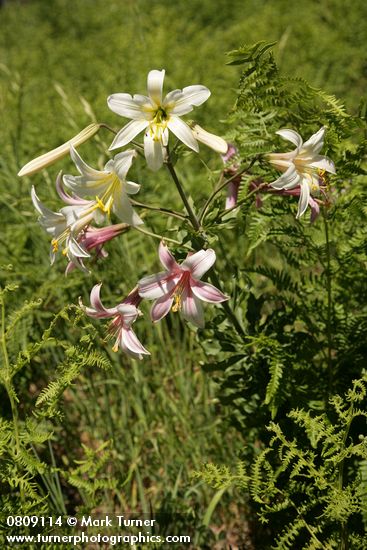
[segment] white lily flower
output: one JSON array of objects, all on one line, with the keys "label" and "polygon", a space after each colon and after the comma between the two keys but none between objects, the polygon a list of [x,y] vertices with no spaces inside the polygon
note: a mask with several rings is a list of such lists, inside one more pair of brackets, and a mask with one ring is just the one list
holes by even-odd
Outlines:
[{"label": "white lily flower", "polygon": [[211,92],[203,85],[194,85],[170,92],[163,98],[162,93],[165,71],[153,70],[148,73],[147,84],[148,96],[119,93],[109,96],[107,102],[110,109],[119,115],[132,120],[119,131],[110,147],[110,150],[125,146],[145,129],[144,146],[145,156],[149,167],[153,170],[157,170],[162,166],[165,155],[165,149],[168,143],[169,130],[188,147],[197,152],[199,148],[197,141],[192,130],[180,117],[192,111],[195,106],[199,106],[209,98]]},{"label": "white lily flower", "polygon": [[312,135],[304,144],[302,138],[296,131],[289,129],[283,129],[276,132],[280,136],[293,143],[296,147],[293,151],[285,153],[274,153],[267,155],[268,161],[279,170],[283,172],[280,177],[269,185],[277,190],[290,190],[299,187],[300,190],[297,217],[302,216],[312,201],[311,194],[318,194],[320,190],[320,184],[324,183],[324,175],[326,171],[335,175],[335,164],[327,157],[319,154],[324,144],[325,127],[322,127],[319,131]]},{"label": "white lily flower", "polygon": [[113,159],[108,161],[102,171],[96,170],[84,162],[76,150],[71,145],[70,154],[81,176],[64,175],[63,180],[66,186],[72,190],[78,197],[94,196],[101,210],[109,215],[112,210],[122,222],[135,226],[142,224],[142,220],[134,210],[128,197],[129,194],[136,194],[140,188],[139,184],[126,180],[127,174],[137,154],[135,150],[128,150],[118,154]]},{"label": "white lily flower", "polygon": [[[51,264],[54,263],[57,252],[62,248],[62,254],[68,257],[69,261],[83,266],[78,259],[81,258],[91,257],[87,251],[78,241],[84,232],[93,220],[98,221],[101,215],[98,203],[94,201],[85,201],[78,198],[73,199],[69,198],[69,205],[65,207],[61,208],[59,212],[54,212],[44,206],[36,194],[34,186],[32,186],[31,195],[34,206],[40,215],[39,222],[48,234],[52,236],[50,255]],[[85,267],[84,271],[89,271]]]}]

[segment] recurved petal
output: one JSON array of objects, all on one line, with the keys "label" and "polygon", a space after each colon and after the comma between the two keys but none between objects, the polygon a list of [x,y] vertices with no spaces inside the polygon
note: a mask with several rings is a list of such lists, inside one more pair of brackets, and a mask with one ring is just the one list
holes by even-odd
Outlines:
[{"label": "recurved petal", "polygon": [[99,171],[94,169],[87,164],[81,157],[75,148],[70,144],[70,155],[76,167],[81,175],[91,180],[96,180],[103,179],[107,174],[103,171]]},{"label": "recurved petal", "polygon": [[182,296],[182,314],[185,319],[200,328],[204,328],[205,325],[203,308],[201,303],[199,299],[188,289]]},{"label": "recurved petal", "polygon": [[165,316],[167,315],[171,308],[173,301],[173,297],[169,294],[163,296],[156,301],[153,305],[151,311],[151,318],[153,322],[157,322],[161,320]]},{"label": "recurved petal", "polygon": [[132,226],[137,226],[143,224],[144,222],[134,210],[131,204],[127,194],[124,190],[118,189],[114,194],[113,206],[113,210],[118,217],[121,221],[128,224]]},{"label": "recurved petal", "polygon": [[90,257],[90,255],[75,239],[75,238],[70,237],[67,242],[67,246],[69,251],[70,251],[71,256],[79,257],[84,258]]},{"label": "recurved petal", "polygon": [[148,74],[147,81],[147,85],[149,97],[159,106],[162,102],[162,92],[165,73],[165,70],[151,70]]},{"label": "recurved petal", "polygon": [[129,194],[135,194],[139,192],[141,185],[131,181],[126,181],[126,192]]},{"label": "recurved petal", "polygon": [[146,120],[132,120],[127,124],[118,132],[108,150],[112,150],[117,148],[122,147],[128,143],[132,140],[142,131],[148,126],[149,122]]},{"label": "recurved petal", "polygon": [[201,281],[196,281],[191,279],[190,284],[192,291],[195,296],[201,300],[212,303],[220,303],[229,299],[229,297],[225,295],[218,289],[209,283],[205,283]]},{"label": "recurved petal", "polygon": [[151,299],[156,299],[168,294],[174,289],[180,277],[178,276],[175,277],[171,276],[166,272],[159,272],[159,273],[144,277],[138,282],[139,294],[142,298]]},{"label": "recurved petal", "polygon": [[173,115],[169,118],[168,125],[169,130],[173,132],[176,136],[179,139],[186,145],[193,150],[197,152],[199,151],[199,147],[197,142],[190,127],[177,116]]},{"label": "recurved petal", "polygon": [[[116,307],[112,308],[105,308],[102,303],[100,297],[100,291],[102,284],[101,283],[94,286],[90,294],[90,302],[92,307],[95,314],[102,317],[110,317],[116,315],[117,312]],[[88,315],[92,315],[89,312]],[[89,309],[91,308],[86,308]]]},{"label": "recurved petal", "polygon": [[[126,93],[117,93],[109,96],[107,100],[108,106],[112,111],[121,116],[135,120],[141,120],[146,118],[144,113],[143,108],[144,103],[135,100],[130,94]],[[148,106],[148,97],[146,103]]]},{"label": "recurved petal", "polygon": [[319,131],[312,135],[303,145],[302,149],[302,153],[307,152],[317,154],[322,148],[324,144],[324,139],[326,128],[322,127]]},{"label": "recurved petal", "polygon": [[296,217],[296,218],[300,218],[305,212],[309,204],[310,194],[310,189],[308,181],[306,178],[302,178],[301,185],[300,196],[298,204],[298,211]]},{"label": "recurved petal", "polygon": [[133,160],[137,155],[136,150],[130,149],[117,154],[113,160],[113,169],[115,173],[116,173],[120,180],[124,181],[128,172],[131,167]]},{"label": "recurved petal", "polygon": [[150,352],[144,348],[144,347],[140,342],[132,329],[128,328],[122,327],[120,331],[120,344],[122,349],[127,353],[132,356],[136,358],[142,359],[142,355],[150,355]]},{"label": "recurved petal", "polygon": [[330,173],[335,174],[336,172],[334,163],[332,160],[325,156],[319,155],[315,155],[312,160],[310,164],[311,167],[317,168],[321,170],[324,170]]},{"label": "recurved petal", "polygon": [[191,275],[194,279],[199,279],[211,268],[214,263],[216,259],[216,255],[213,249],[209,249],[207,250],[201,250],[189,256],[182,262],[181,267],[182,270],[190,271]]},{"label": "recurved petal", "polygon": [[[172,114],[181,115],[187,114],[192,111],[193,106],[199,106],[207,100],[211,94],[210,90],[204,86],[200,85],[194,85],[183,88],[181,95],[178,97],[176,96],[175,102],[174,106],[172,110]],[[171,99],[166,97],[165,102]]]},{"label": "recurved petal", "polygon": [[31,191],[31,196],[33,204],[38,213],[46,219],[49,223],[56,224],[65,221],[65,216],[61,213],[52,211],[43,205],[43,204],[38,197],[35,190],[33,185]]},{"label": "recurved petal", "polygon": [[149,131],[146,131],[144,138],[144,152],[148,167],[152,170],[156,171],[162,166],[163,162],[163,148],[162,143],[158,140],[154,140]]},{"label": "recurved petal", "polygon": [[159,256],[161,263],[165,269],[170,272],[177,270],[179,272],[180,268],[171,252],[169,250],[165,243],[161,242],[159,246]]},{"label": "recurved petal", "polygon": [[279,135],[283,138],[289,141],[295,145],[298,149],[302,147],[303,141],[301,136],[295,131],[291,129],[281,129],[275,133]]},{"label": "recurved petal", "polygon": [[275,189],[279,190],[284,189],[291,189],[299,185],[301,179],[294,165],[292,163],[289,167],[278,179],[271,183],[269,185]]}]

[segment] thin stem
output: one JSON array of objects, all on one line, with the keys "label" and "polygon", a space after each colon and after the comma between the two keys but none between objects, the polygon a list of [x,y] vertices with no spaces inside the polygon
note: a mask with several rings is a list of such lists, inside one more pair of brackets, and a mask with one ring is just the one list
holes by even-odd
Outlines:
[{"label": "thin stem", "polygon": [[173,165],[171,161],[168,152],[168,158],[166,162],[166,165],[170,173],[178,191],[183,202],[187,212],[192,225],[197,232],[201,231],[201,226],[198,220],[189,203],[184,190],[178,178]]},{"label": "thin stem", "polygon": [[165,241],[171,242],[178,245],[184,246],[186,245],[182,245],[182,243],[176,240],[166,237],[163,236],[143,229],[138,226],[132,226],[131,225],[132,229],[139,231],[139,232],[147,235],[160,240]]},{"label": "thin stem", "polygon": [[330,246],[328,221],[326,212],[323,209],[323,215],[325,235],[326,247],[326,275],[327,297],[327,343],[328,347],[327,352],[328,381],[328,393],[330,394],[332,387],[332,332],[331,328],[332,316],[332,307],[331,264]]},{"label": "thin stem", "polygon": [[[20,447],[19,424],[19,420],[17,407],[15,402],[11,384],[11,372],[9,360],[7,351],[5,335],[5,304],[3,298],[1,298],[1,305],[2,311],[1,316],[2,322],[1,333],[2,349],[4,357],[5,372],[3,376],[3,381],[6,391],[8,395],[11,407],[13,421],[14,431],[14,435],[16,447],[16,453],[18,458],[20,455]],[[23,489],[21,484],[20,487],[20,493],[21,501],[24,502],[24,494]]]},{"label": "thin stem", "polygon": [[[230,306],[227,301],[221,303],[223,308],[227,314],[239,336],[246,339],[246,334],[244,330]],[[222,291],[219,279],[214,269],[210,272],[210,277],[214,284],[218,289]]]},{"label": "thin stem", "polygon": [[177,212],[166,208],[156,207],[132,200],[131,201],[131,202],[134,206],[146,209],[148,210],[157,211],[166,215],[181,219],[182,220],[186,220],[188,219],[186,215]]}]

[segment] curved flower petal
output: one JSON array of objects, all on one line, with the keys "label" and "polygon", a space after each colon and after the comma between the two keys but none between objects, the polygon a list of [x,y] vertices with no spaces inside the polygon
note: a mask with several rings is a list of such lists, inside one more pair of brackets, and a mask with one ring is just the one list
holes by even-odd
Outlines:
[{"label": "curved flower petal", "polygon": [[324,170],[330,173],[334,174],[336,173],[335,166],[334,162],[332,160],[325,156],[320,155],[316,155],[312,158],[312,162],[309,165],[309,166],[320,169],[320,170]]},{"label": "curved flower petal", "polygon": [[322,127],[319,131],[312,135],[303,145],[302,149],[301,154],[308,152],[308,153],[317,154],[322,148],[324,144],[324,139],[326,128]]},{"label": "curved flower petal", "polygon": [[96,318],[106,318],[114,316],[117,312],[116,308],[105,308],[102,303],[100,297],[100,291],[102,284],[101,283],[94,286],[90,294],[90,302],[92,307],[90,308],[83,305],[79,297],[79,303],[82,308],[88,316]]},{"label": "curved flower petal", "polygon": [[118,132],[108,150],[112,150],[117,148],[122,147],[128,143],[135,138],[137,134],[144,130],[149,124],[149,120],[132,120],[127,124]]},{"label": "curved flower petal", "polygon": [[165,316],[167,315],[171,308],[174,297],[170,294],[166,294],[157,300],[153,305],[151,311],[151,318],[153,322],[157,322],[161,320]]},{"label": "curved flower petal", "polygon": [[159,256],[161,263],[167,270],[168,271],[179,270],[180,268],[172,254],[167,247],[162,241],[159,246]]},{"label": "curved flower petal", "polygon": [[200,281],[191,280],[190,283],[191,289],[195,296],[201,300],[212,303],[220,303],[229,299],[229,297],[223,294],[221,291],[211,284]]},{"label": "curved flower petal", "polygon": [[302,137],[295,131],[291,129],[282,129],[276,132],[276,134],[280,135],[282,138],[287,140],[293,143],[297,148],[298,149],[302,147],[303,143]]},{"label": "curved flower petal", "polygon": [[294,165],[292,163],[287,170],[278,179],[268,185],[278,190],[285,189],[291,189],[299,185],[301,179]]},{"label": "curved flower petal", "polygon": [[126,192],[129,194],[134,194],[138,193],[141,187],[141,185],[131,181],[126,181]]},{"label": "curved flower petal", "polygon": [[134,332],[131,328],[122,327],[119,334],[120,338],[120,344],[122,349],[129,354],[142,360],[142,355],[150,355],[150,353],[140,342]]},{"label": "curved flower petal", "polygon": [[113,203],[112,210],[122,222],[129,224],[131,226],[137,226],[143,224],[144,222],[134,210],[129,199],[127,194],[124,190],[120,188],[114,193],[113,198]]},{"label": "curved flower petal", "polygon": [[[171,113],[177,115],[183,115],[191,112],[194,106],[199,106],[207,100],[211,94],[210,90],[204,86],[200,85],[191,85],[193,86],[184,87],[179,97],[177,94],[174,100],[174,106]],[[173,100],[169,97],[166,97],[164,103],[165,103],[167,99],[167,103]]]},{"label": "curved flower petal", "polygon": [[99,180],[105,177],[106,175],[104,172],[96,170],[89,166],[81,157],[75,148],[70,144],[70,155],[77,169],[81,175],[86,177],[91,180]]},{"label": "curved flower petal", "polygon": [[146,115],[143,109],[145,103],[148,108],[150,105],[149,98],[145,98],[145,102],[137,101],[137,99],[134,95],[134,99],[129,93],[118,93],[110,95],[107,99],[108,106],[112,111],[121,116],[135,120],[146,120]]},{"label": "curved flower petal", "polygon": [[118,304],[116,307],[117,312],[123,317],[123,320],[124,326],[128,327],[129,326],[135,321],[139,314],[139,310],[137,309],[135,305],[122,302],[122,303]]},{"label": "curved flower petal", "polygon": [[138,282],[139,294],[142,298],[151,299],[156,299],[161,297],[167,294],[174,289],[181,275],[175,277],[166,272],[159,272],[159,273],[144,277]]},{"label": "curved flower petal", "polygon": [[197,142],[190,127],[177,116],[173,115],[169,118],[167,126],[176,136],[179,139],[186,145],[193,150],[197,152],[199,151],[199,147]]},{"label": "curved flower petal", "polygon": [[301,189],[299,201],[298,206],[298,211],[296,217],[296,218],[300,218],[305,212],[308,206],[310,197],[310,189],[308,181],[306,178],[303,178],[301,184]]},{"label": "curved flower petal", "polygon": [[156,171],[162,166],[163,162],[163,156],[162,143],[158,140],[153,139],[149,131],[145,133],[144,140],[144,152],[145,156],[148,166],[151,170]]},{"label": "curved flower petal", "polygon": [[113,160],[113,169],[115,173],[116,173],[120,180],[124,181],[128,172],[131,167],[134,158],[136,158],[137,154],[135,150],[130,149],[122,152],[116,155]]},{"label": "curved flower petal", "polygon": [[162,95],[163,83],[165,75],[165,70],[151,70],[148,74],[147,81],[147,85],[149,97],[159,106],[161,105],[162,101]]},{"label": "curved flower petal", "polygon": [[204,328],[205,325],[204,316],[202,305],[199,299],[188,289],[183,293],[182,298],[182,314],[185,319],[200,328]]},{"label": "curved flower petal", "polygon": [[213,249],[209,249],[207,250],[201,250],[189,256],[182,262],[181,267],[182,270],[190,271],[191,275],[194,279],[199,279],[211,268],[214,263],[216,259],[216,255]]}]

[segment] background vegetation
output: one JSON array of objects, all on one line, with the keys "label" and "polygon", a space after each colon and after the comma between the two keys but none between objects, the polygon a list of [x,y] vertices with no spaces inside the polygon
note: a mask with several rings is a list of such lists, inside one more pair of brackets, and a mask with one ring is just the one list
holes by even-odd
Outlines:
[{"label": "background vegetation", "polygon": [[[0,248],[2,286],[18,285],[5,294],[9,361],[16,365],[12,381],[18,397],[20,436],[28,451],[20,458],[12,440],[12,410],[6,391],[1,388],[3,453],[1,487],[3,511],[41,512],[164,511],[178,514],[169,523],[168,532],[193,533],[196,547],[225,547],[229,545],[261,548],[254,512],[248,508],[246,492],[232,484],[226,491],[219,481],[215,490],[191,473],[202,470],[202,462],[233,466],[239,459],[251,461],[262,436],[259,432],[281,406],[292,407],[287,400],[295,384],[304,384],[306,393],[311,381],[286,375],[286,392],[260,410],[264,396],[259,389],[268,382],[268,370],[249,387],[243,387],[244,361],[231,370],[215,376],[209,364],[223,359],[221,348],[203,349],[196,335],[174,315],[153,330],[147,314],[139,324],[141,339],[153,355],[139,364],[111,351],[101,325],[92,326],[72,308],[64,309],[81,295],[86,303],[91,286],[103,279],[104,301],[112,304],[134,286],[136,279],[156,268],[157,241],[131,232],[108,245],[109,263],[95,265],[91,277],[75,272],[65,279],[63,261],[49,267],[47,238],[39,227],[30,198],[30,179],[15,176],[25,161],[62,143],[94,118],[116,127],[120,122],[106,107],[106,97],[115,91],[144,92],[147,72],[154,67],[167,69],[166,90],[199,82],[211,88],[212,98],[195,114],[199,123],[212,132],[237,138],[244,151],[240,135],[233,135],[233,119],[227,120],[235,101],[242,67],[226,66],[225,53],[247,42],[277,41],[274,52],[281,74],[306,78],[310,84],[342,98],[352,115],[360,114],[361,96],[365,93],[367,77],[365,53],[367,9],[364,2],[323,1],[195,1],[40,0],[7,2],[0,10],[0,109],[2,125],[0,136],[0,202],[2,225]],[[353,378],[360,376],[365,350],[359,345],[362,320],[353,318],[354,324],[339,326],[345,358],[353,356],[353,367],[338,362],[338,377],[329,394],[346,392]],[[201,202],[212,186],[211,170],[220,170],[221,161],[202,148],[202,162],[193,158],[180,169],[184,182]],[[241,232],[248,228],[244,219],[238,231],[224,230],[225,248],[234,259],[239,250],[243,257],[243,268],[257,268],[273,252],[266,244],[245,258],[252,244],[260,245],[253,230],[248,240],[241,241]],[[132,178],[144,184],[144,201],[181,208],[166,174],[154,174],[137,166]],[[343,283],[342,277],[336,279],[339,301],[355,312],[363,302],[362,257]],[[58,169],[72,170],[68,159],[31,178],[42,200],[56,207],[54,180]],[[268,286],[269,271],[255,285],[248,311],[260,311],[265,299],[276,295],[276,286]],[[275,305],[259,319],[254,315],[246,320],[254,333],[271,317],[269,339],[285,326]],[[82,147],[83,155],[93,163],[98,147],[101,164],[111,136],[101,133],[93,142]],[[351,264],[364,245],[350,223],[346,240],[357,239],[344,253],[343,266]],[[301,328],[287,362],[294,365],[294,347],[302,345],[306,362],[308,341]],[[256,358],[258,368],[278,354],[267,343]],[[362,225],[366,215],[357,208],[360,202],[357,190],[352,217]],[[311,302],[309,310],[325,307],[318,294]],[[150,227],[158,231],[163,225],[155,216],[149,216]],[[272,234],[263,225],[258,236]],[[243,401],[246,391],[253,396],[252,402]],[[261,532],[262,540],[272,535],[266,529]],[[317,227],[312,245],[319,246]],[[340,204],[347,209],[351,194]],[[341,230],[333,236],[344,243]],[[241,113],[234,123],[241,129]],[[31,500],[22,498],[22,493],[33,496]],[[293,519],[289,513],[283,524]],[[239,395],[232,396],[235,385]]]}]

